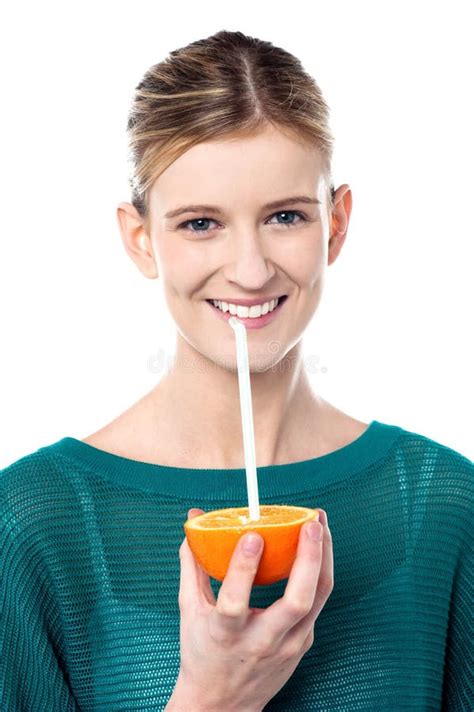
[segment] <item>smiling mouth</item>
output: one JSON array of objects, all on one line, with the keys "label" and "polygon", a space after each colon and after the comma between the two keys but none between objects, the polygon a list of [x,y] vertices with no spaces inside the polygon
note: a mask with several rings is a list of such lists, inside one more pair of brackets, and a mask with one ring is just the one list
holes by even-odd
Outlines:
[{"label": "smiling mouth", "polygon": [[[282,295],[278,297],[278,300],[277,304],[272,311],[274,311],[282,304],[286,301],[288,295]],[[211,299],[206,299],[207,302],[216,309],[222,312],[223,313],[229,313],[229,309],[225,312],[213,303],[215,301]],[[237,307],[243,305],[236,305]],[[239,314],[235,314],[236,317]],[[271,312],[266,312],[269,313],[273,313]],[[256,317],[254,318],[258,318],[260,317]]]}]

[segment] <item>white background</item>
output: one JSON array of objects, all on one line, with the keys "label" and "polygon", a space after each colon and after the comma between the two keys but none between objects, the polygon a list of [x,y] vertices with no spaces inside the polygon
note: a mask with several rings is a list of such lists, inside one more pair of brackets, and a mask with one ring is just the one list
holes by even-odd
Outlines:
[{"label": "white background", "polygon": [[304,343],[314,389],[342,410],[365,422],[376,419],[420,433],[473,457],[472,305],[473,237],[472,219],[473,157],[472,25],[468,16],[471,2],[335,2],[223,4],[138,2],[16,2],[3,11],[1,19],[1,100],[0,385],[0,467],[65,435],[82,438],[108,423],[154,386],[160,378],[159,362],[171,357],[175,335],[156,281],[143,277],[124,251],[116,220],[116,205],[128,198],[125,125],[133,90],[147,68],[165,58],[170,51],[223,29],[238,30],[280,46],[296,55],[318,82],[331,109],[331,127],[336,141],[333,168],[335,186],[348,183],[353,191],[353,208],[347,239],[339,258],[327,271],[325,292],[318,312],[305,335]]}]

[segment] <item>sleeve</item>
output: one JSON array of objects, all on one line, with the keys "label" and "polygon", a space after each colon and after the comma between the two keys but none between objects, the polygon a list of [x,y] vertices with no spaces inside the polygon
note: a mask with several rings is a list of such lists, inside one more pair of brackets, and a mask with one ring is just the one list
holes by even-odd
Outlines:
[{"label": "sleeve", "polygon": [[442,705],[442,712],[472,712],[474,708],[474,672],[473,649],[473,590],[474,566],[472,522],[467,525],[467,537],[458,559],[456,570],[454,575],[448,622],[447,641],[444,670]]},{"label": "sleeve", "polygon": [[48,581],[47,568],[41,555],[41,547],[35,537],[35,531],[22,532],[13,515],[6,505],[6,499],[0,485],[0,710],[11,712],[77,712],[79,707],[69,686],[60,653],[60,632],[52,585]]}]

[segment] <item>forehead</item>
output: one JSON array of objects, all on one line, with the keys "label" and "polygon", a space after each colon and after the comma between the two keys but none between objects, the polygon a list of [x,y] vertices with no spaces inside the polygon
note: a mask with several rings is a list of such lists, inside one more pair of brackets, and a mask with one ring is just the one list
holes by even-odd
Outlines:
[{"label": "forehead", "polygon": [[272,128],[248,137],[234,137],[201,143],[191,148],[174,161],[157,179],[150,190],[151,205],[161,213],[170,209],[176,202],[215,203],[230,204],[234,201],[244,200],[250,204],[264,203],[283,196],[308,193],[317,195],[322,176],[322,157],[317,147]]}]

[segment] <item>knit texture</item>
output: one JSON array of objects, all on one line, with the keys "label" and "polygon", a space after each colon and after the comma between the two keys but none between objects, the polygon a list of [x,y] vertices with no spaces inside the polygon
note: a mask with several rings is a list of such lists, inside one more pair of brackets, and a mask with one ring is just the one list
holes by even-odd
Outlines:
[{"label": "knit texture", "polygon": [[[172,694],[180,664],[179,623],[179,549],[184,536],[183,526],[190,506],[207,510],[247,505],[245,469],[176,469],[114,455],[68,436],[19,459],[0,471],[0,551],[1,599],[0,652],[0,709],[4,712],[132,711],[143,712],[163,710]],[[473,462],[457,452],[422,435],[374,420],[357,440],[331,453],[310,460],[258,468],[260,504],[289,504],[326,509],[333,539],[335,588],[315,624],[315,641],[288,681],[264,708],[269,711],[440,710],[465,712],[474,709],[472,638],[473,580]],[[287,580],[253,588],[250,606],[267,607],[283,595]],[[216,597],[221,584],[210,579]]]}]

